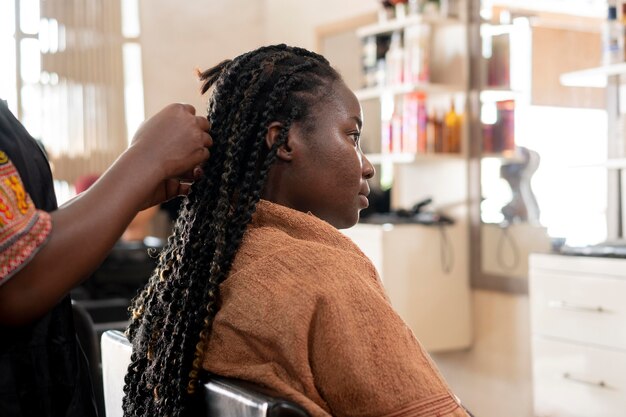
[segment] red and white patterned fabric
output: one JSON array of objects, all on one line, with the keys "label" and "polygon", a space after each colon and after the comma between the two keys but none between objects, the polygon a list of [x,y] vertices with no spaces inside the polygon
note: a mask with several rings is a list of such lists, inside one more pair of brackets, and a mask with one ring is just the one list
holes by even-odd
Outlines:
[{"label": "red and white patterned fabric", "polygon": [[37,210],[30,197],[24,187],[21,179],[15,167],[4,152],[0,151],[0,285],[6,283],[10,277],[27,264],[46,241],[50,233],[52,224],[50,215],[46,211]]}]

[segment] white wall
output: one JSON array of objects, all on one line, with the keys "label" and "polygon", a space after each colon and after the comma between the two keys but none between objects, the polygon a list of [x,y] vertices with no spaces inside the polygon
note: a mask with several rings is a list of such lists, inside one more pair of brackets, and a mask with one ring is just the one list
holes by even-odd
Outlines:
[{"label": "white wall", "polygon": [[187,102],[193,104],[201,113],[205,113],[206,99],[199,95],[199,85],[194,74],[194,68],[205,69],[227,58],[231,58],[260,46],[273,43],[286,43],[311,49],[315,48],[315,27],[378,10],[378,0],[344,0],[340,1],[324,0],[313,1],[295,0],[190,0],[179,2],[168,0],[140,0],[141,35],[146,116],[150,116],[170,102]]},{"label": "white wall", "polygon": [[227,58],[231,58],[266,43],[264,36],[265,30],[265,5],[264,1],[248,0],[188,0],[181,2],[166,0],[140,0],[140,8],[145,107],[146,117],[151,116],[164,106],[171,102],[186,102],[194,105],[200,114],[206,114],[206,98],[200,96],[199,90],[200,86],[194,73],[195,68],[206,69]]},{"label": "white wall", "polygon": [[336,22],[369,13],[379,11],[380,0],[318,0],[314,1],[296,0],[265,0],[266,7],[267,25],[266,40],[270,43],[285,43],[313,50],[316,42],[315,35],[315,28],[332,22]]}]

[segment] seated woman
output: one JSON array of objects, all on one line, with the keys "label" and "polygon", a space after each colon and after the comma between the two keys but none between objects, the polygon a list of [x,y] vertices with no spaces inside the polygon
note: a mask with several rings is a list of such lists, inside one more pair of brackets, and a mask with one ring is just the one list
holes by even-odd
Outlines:
[{"label": "seated woman", "polygon": [[180,416],[192,407],[200,370],[264,385],[306,408],[312,416],[468,416],[410,330],[393,310],[372,264],[353,242],[336,229],[353,226],[368,203],[368,181],[375,171],[358,146],[363,116],[357,99],[323,57],[299,48],[281,45],[264,47],[222,63],[201,74],[204,93],[213,87],[208,107],[214,150],[204,178],[193,186],[153,278],[135,302],[129,334],[134,350],[126,381],[124,407],[127,416]]}]

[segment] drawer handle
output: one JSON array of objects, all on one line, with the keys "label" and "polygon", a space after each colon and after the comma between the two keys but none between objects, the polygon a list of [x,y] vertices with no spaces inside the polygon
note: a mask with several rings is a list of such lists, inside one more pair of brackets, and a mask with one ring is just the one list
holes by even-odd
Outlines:
[{"label": "drawer handle", "polygon": [[583,384],[592,386],[606,389],[609,386],[602,380],[596,382],[574,377],[571,374],[567,373],[563,373],[563,378],[569,381]]},{"label": "drawer handle", "polygon": [[552,308],[577,311],[599,313],[606,313],[610,311],[600,306],[596,306],[596,307],[570,303],[563,301],[557,300],[553,300],[548,302],[548,306]]}]

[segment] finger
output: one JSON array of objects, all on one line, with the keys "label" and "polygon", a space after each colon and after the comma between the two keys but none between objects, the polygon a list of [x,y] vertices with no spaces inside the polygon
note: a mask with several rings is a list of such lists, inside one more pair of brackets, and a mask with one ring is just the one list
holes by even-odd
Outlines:
[{"label": "finger", "polygon": [[181,183],[178,188],[178,190],[177,192],[179,196],[183,196],[188,195],[191,189],[191,185],[183,183]]},{"label": "finger", "polygon": [[209,131],[210,129],[210,124],[207,118],[203,116],[194,116],[196,117],[196,121],[199,127],[204,131]]},{"label": "finger", "polygon": [[180,103],[180,105],[182,105],[185,110],[193,115],[195,115],[196,111],[195,107],[190,104],[184,103]]},{"label": "finger", "polygon": [[166,181],[164,185],[165,197],[166,201],[180,195],[186,195],[190,192],[191,185],[187,183],[182,183],[178,180],[174,179],[171,179]]},{"label": "finger", "polygon": [[203,131],[202,138],[203,145],[207,148],[211,147],[213,144],[213,140],[212,138],[208,133],[204,132]]},{"label": "finger", "polygon": [[193,183],[195,179],[193,170],[185,172],[183,175],[176,177],[176,178],[179,182],[192,183]]},{"label": "finger", "polygon": [[[194,153],[192,158],[190,158],[189,162],[191,166],[200,166],[204,164],[209,158],[210,156],[210,152],[208,148],[206,147],[202,147],[200,151],[200,149]],[[193,176],[193,170],[191,170],[191,176]]]}]

